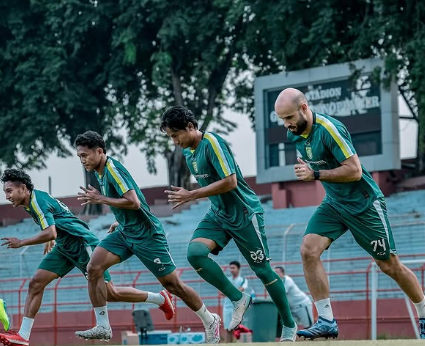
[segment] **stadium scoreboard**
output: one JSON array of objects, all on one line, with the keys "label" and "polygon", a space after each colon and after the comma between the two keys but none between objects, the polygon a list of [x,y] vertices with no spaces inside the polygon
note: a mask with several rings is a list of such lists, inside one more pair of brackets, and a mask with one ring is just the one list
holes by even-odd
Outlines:
[{"label": "stadium scoreboard", "polygon": [[259,77],[255,81],[255,102],[257,154],[257,183],[264,183],[297,180],[293,171],[293,166],[296,162],[296,154],[295,145],[287,139],[287,131],[278,117],[274,110],[274,104],[277,97],[282,90],[289,87],[297,88],[304,93],[312,110],[319,113],[323,113],[334,117],[346,125],[351,135],[355,149],[360,157],[363,165],[370,171],[379,171],[399,169],[401,164],[400,157],[398,106],[398,94],[396,82],[391,82],[389,87],[385,88],[380,81],[383,76],[383,65],[381,60],[375,59],[367,59],[344,64],[331,65],[285,73]]}]

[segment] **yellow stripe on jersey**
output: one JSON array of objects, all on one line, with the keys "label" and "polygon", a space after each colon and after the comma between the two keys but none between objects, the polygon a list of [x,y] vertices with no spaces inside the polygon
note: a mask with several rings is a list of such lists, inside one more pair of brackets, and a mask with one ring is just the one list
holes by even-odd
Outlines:
[{"label": "yellow stripe on jersey", "polygon": [[116,168],[113,163],[109,160],[108,160],[106,165],[112,176],[119,186],[123,194],[130,190],[129,189],[127,185],[123,179],[122,178],[120,174],[116,169]]},{"label": "yellow stripe on jersey", "polygon": [[213,150],[217,157],[224,174],[226,177],[230,175],[230,169],[226,158],[222,150],[221,149],[219,144],[217,140],[214,136],[207,133],[205,133],[204,136],[210,143],[212,146]]},{"label": "yellow stripe on jersey", "polygon": [[344,138],[341,135],[333,123],[324,117],[321,116],[317,114],[316,117],[316,122],[323,126],[330,134],[335,141],[336,142],[346,158],[348,159],[350,157],[354,155],[354,154],[350,147],[346,142]]},{"label": "yellow stripe on jersey", "polygon": [[38,218],[43,229],[45,229],[49,226],[44,215],[44,214],[40,208],[36,200],[35,194],[34,190],[32,193],[31,204],[38,217]]}]

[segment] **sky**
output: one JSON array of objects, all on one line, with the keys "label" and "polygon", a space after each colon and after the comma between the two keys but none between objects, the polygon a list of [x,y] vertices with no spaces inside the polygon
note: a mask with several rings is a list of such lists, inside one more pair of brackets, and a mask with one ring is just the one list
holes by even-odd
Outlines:
[{"label": "sky", "polygon": [[[46,162],[47,168],[39,171],[35,170],[30,170],[26,172],[31,176],[36,189],[48,191],[48,178],[51,177],[52,185],[52,195],[56,197],[75,196],[79,190],[79,186],[84,184],[84,174],[83,169],[76,155],[66,158],[61,158],[51,155]],[[227,118],[237,123],[237,129],[224,137],[230,144],[244,176],[252,176],[256,175],[256,145],[255,134],[251,126],[251,122],[247,116],[229,111],[226,111],[224,115]],[[168,183],[166,163],[165,158],[159,157],[156,159],[158,175],[153,175],[149,174],[146,168],[146,162],[145,157],[135,145],[131,145],[128,151],[128,155],[124,157],[122,162],[130,172],[137,183],[142,187],[162,186]],[[412,121],[400,120],[401,158],[411,158],[415,156],[416,148],[417,125]],[[409,111],[402,100],[399,100],[399,109],[401,115],[409,115]],[[8,203],[5,198],[4,193],[0,193],[0,204]]]}]

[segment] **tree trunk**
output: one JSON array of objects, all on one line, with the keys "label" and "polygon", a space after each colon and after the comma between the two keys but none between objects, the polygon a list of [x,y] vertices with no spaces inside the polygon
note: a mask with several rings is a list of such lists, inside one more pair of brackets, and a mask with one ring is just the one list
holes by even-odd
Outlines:
[{"label": "tree trunk", "polygon": [[[101,215],[102,213],[102,204],[88,204],[86,205],[85,205],[82,213],[85,215]],[[85,179],[85,186],[87,187],[89,184],[95,188],[99,191],[100,191],[100,186],[98,182],[94,173],[95,172],[89,172],[85,170],[84,169]]]},{"label": "tree trunk", "polygon": [[[190,172],[186,164],[186,161],[182,153],[182,149],[176,146],[173,151],[166,153],[169,183],[171,187],[171,185],[184,188],[188,190],[192,189],[191,188],[190,179]],[[183,98],[181,84],[181,79],[180,79],[178,62],[173,61],[173,66],[171,66],[171,72],[173,89],[173,93],[176,105],[183,105]]]},{"label": "tree trunk", "polygon": [[175,147],[174,151],[170,151],[166,156],[167,160],[168,172],[170,186],[171,185],[184,188],[190,191],[191,187],[190,176],[190,172],[187,166],[186,161],[182,153],[182,149],[179,147]]}]

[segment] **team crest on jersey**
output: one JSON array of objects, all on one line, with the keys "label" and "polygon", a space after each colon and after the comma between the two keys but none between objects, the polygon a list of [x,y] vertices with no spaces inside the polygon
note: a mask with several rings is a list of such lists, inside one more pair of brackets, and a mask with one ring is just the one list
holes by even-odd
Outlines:
[{"label": "team crest on jersey", "polygon": [[314,158],[313,157],[312,149],[310,145],[308,143],[305,148],[307,156],[310,159]]},{"label": "team crest on jersey", "polygon": [[196,161],[192,161],[192,165],[194,170],[196,174],[198,173],[198,169],[197,162]]}]

